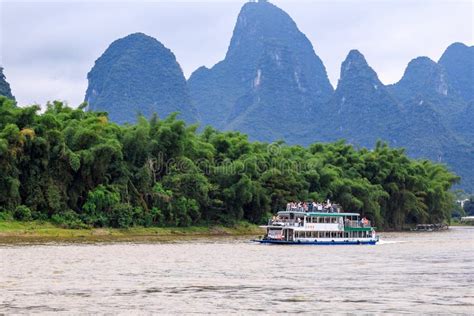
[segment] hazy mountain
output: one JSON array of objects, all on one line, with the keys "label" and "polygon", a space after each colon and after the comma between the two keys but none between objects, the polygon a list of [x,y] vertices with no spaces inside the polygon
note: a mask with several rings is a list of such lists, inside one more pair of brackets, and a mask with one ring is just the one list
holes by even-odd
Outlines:
[{"label": "hazy mountain", "polygon": [[392,94],[389,88],[380,81],[375,71],[370,67],[362,54],[356,50],[352,50],[341,66],[341,73],[337,88],[330,102],[326,105],[323,117],[325,118],[316,130],[315,135],[321,135],[322,139],[332,141],[343,138],[356,146],[373,147],[377,140],[382,140],[388,142],[393,146],[405,147],[411,156],[418,157],[424,157],[436,160],[442,160],[446,145],[454,140],[454,135],[447,130],[442,120],[442,116],[429,105],[420,105],[416,99],[407,98],[403,103]]},{"label": "hazy mountain", "polygon": [[307,119],[313,117],[321,105],[328,101],[333,91],[328,79],[323,63],[315,53],[311,43],[299,30],[290,16],[276,6],[265,1],[246,3],[240,12],[225,59],[210,69],[202,67],[195,72],[188,81],[193,101],[200,114],[204,125],[210,124],[218,128],[238,130],[250,134],[251,138],[268,141],[283,138],[290,142],[308,141],[308,129],[297,128],[304,126]]},{"label": "hazy mountain", "polygon": [[[467,105],[465,110],[457,115],[452,125],[453,130],[461,137],[463,138],[465,142],[469,144],[474,148],[474,101]],[[472,164],[474,167],[474,162]]]},{"label": "hazy mountain", "polygon": [[457,89],[459,93],[466,102],[470,102],[474,101],[474,46],[469,47],[462,43],[454,43],[448,47],[438,62],[445,68],[448,75],[449,80],[455,89]]},{"label": "hazy mountain", "polygon": [[374,146],[375,142],[380,139],[396,145],[398,136],[394,131],[394,127],[403,124],[402,114],[397,102],[386,89],[375,72],[367,63],[363,55],[358,50],[352,50],[342,64],[339,82],[336,90],[330,102],[326,105],[323,117],[317,125],[317,134],[323,135],[325,140],[334,140],[342,138],[353,144],[370,147]]},{"label": "hazy mountain", "polygon": [[210,69],[203,67],[197,69],[186,83],[181,70],[172,53],[156,40],[143,34],[133,34],[114,42],[98,60],[88,76],[89,84],[86,97],[91,109],[109,111],[112,119],[120,123],[134,121],[138,112],[148,116],[155,111],[162,117],[179,110],[188,122],[198,118],[202,125],[211,125],[218,129],[237,130],[247,134],[253,139],[272,142],[279,139],[303,145],[319,141],[331,141],[343,139],[357,146],[373,147],[377,140],[388,141],[392,146],[405,147],[409,155],[446,163],[464,178],[463,187],[474,192],[474,116],[473,48],[457,42],[449,46],[438,63],[426,57],[415,58],[409,63],[401,80],[393,85],[385,86],[360,52],[352,49],[342,64],[340,78],[335,92],[330,84],[322,61],[315,53],[312,45],[288,14],[266,1],[246,3],[242,8],[225,58]]},{"label": "hazy mountain", "polygon": [[12,94],[11,89],[9,84],[6,80],[6,78],[3,72],[3,68],[1,66],[0,69],[0,94],[1,96],[5,96],[11,99],[14,99],[14,97]]},{"label": "hazy mountain", "polygon": [[454,85],[443,66],[433,61],[427,57],[419,57],[410,61],[401,80],[388,88],[401,103],[417,103],[421,106],[429,106],[441,114],[446,124],[450,125],[453,118],[459,113],[464,111],[467,105],[461,96],[458,89]]},{"label": "hazy mountain", "polygon": [[120,123],[135,122],[139,113],[149,117],[155,112],[162,118],[176,111],[181,111],[181,118],[193,123],[196,119],[196,111],[192,106],[187,88],[186,81],[173,53],[157,40],[142,33],[135,33],[113,42],[96,62],[94,66],[88,75],[89,84],[85,99],[89,104],[89,109],[109,112],[109,117],[114,121]]},{"label": "hazy mountain", "polygon": [[[455,172],[463,177],[463,186],[469,190],[474,190],[474,170],[472,166],[474,159],[474,126],[473,107],[466,102],[469,89],[469,85],[463,86],[466,78],[471,81],[471,88],[474,84],[471,71],[471,79],[465,69],[459,66],[458,60],[449,60],[457,51],[460,46],[462,52],[467,46],[458,43],[450,46],[441,58],[447,60],[452,65],[437,63],[426,57],[419,57],[410,61],[401,80],[395,84],[387,87],[402,109],[404,120],[400,130],[404,135],[399,138],[399,145],[407,148],[409,154],[415,157],[428,158],[437,161],[447,163]],[[473,60],[473,56],[468,57],[457,54],[465,60],[461,62],[468,68]],[[460,80],[453,80],[457,77],[464,77]],[[456,76],[455,71],[461,71]]]}]

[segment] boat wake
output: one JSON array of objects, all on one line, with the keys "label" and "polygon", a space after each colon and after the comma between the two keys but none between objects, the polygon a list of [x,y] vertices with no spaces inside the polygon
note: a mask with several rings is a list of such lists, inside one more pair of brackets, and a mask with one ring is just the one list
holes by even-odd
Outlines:
[{"label": "boat wake", "polygon": [[393,240],[386,240],[380,239],[378,243],[377,243],[378,245],[393,244],[404,243],[407,241]]}]

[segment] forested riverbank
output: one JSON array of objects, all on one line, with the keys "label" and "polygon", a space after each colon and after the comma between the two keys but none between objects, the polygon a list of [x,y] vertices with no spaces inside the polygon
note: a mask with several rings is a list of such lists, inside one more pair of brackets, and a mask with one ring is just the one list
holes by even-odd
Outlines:
[{"label": "forested riverbank", "polygon": [[85,105],[75,109],[53,101],[42,114],[39,106],[17,107],[13,101],[0,97],[0,219],[26,221],[34,220],[49,221],[60,227],[71,228],[185,227],[196,226],[229,225],[242,221],[258,224],[265,222],[272,212],[284,207],[288,201],[323,200],[329,199],[338,202],[347,211],[358,212],[372,220],[377,227],[399,229],[406,223],[450,221],[455,198],[449,189],[460,180],[443,165],[424,160],[414,160],[407,157],[403,149],[391,148],[379,141],[373,150],[354,147],[342,141],[334,143],[316,143],[307,147],[285,145],[283,142],[270,144],[249,141],[246,135],[236,132],[220,132],[208,127],[199,133],[196,125],[187,125],[173,115],[164,119],[153,118],[148,121],[141,116],[136,124],[122,126],[109,122],[106,113],[84,111]]}]

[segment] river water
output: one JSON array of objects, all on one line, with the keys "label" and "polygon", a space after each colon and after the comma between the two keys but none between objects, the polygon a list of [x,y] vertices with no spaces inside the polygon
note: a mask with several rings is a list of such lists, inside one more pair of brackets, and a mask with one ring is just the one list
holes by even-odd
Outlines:
[{"label": "river water", "polygon": [[429,233],[381,233],[381,243],[375,246],[290,246],[262,245],[248,242],[248,238],[219,238],[192,240],[182,240],[172,243],[59,244],[0,245],[0,313],[123,313],[161,313],[165,314],[204,313],[272,314],[282,312],[310,314],[321,313],[405,313],[474,314],[474,228],[458,227],[443,232]]}]

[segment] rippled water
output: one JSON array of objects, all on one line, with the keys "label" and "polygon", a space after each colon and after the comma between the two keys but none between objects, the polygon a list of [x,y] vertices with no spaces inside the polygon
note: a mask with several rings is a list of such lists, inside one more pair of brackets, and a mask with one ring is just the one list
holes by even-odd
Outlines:
[{"label": "rippled water", "polygon": [[279,312],[302,313],[417,313],[453,313],[474,314],[474,228],[453,228],[448,231],[435,233],[398,233],[382,234],[382,242],[375,246],[282,246],[253,244],[244,239],[223,238],[171,243],[0,245],[0,313],[49,313],[53,312],[86,313],[104,312],[119,313],[137,312],[168,313],[275,313]]}]

